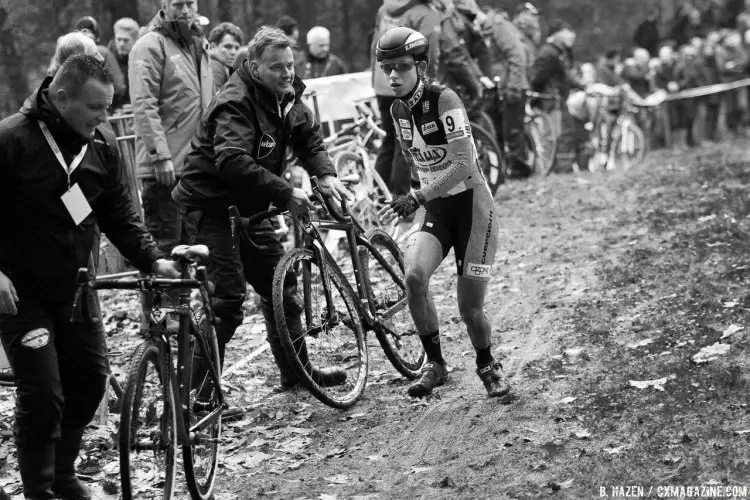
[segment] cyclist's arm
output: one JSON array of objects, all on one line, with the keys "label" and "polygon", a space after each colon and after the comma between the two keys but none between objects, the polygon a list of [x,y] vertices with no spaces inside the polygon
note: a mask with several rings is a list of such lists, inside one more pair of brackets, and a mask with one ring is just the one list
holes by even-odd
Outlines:
[{"label": "cyclist's arm", "polygon": [[395,102],[391,109],[391,113],[394,124],[394,128],[397,140],[399,141],[401,151],[410,171],[410,182],[412,186],[419,185],[420,183],[417,171],[417,168],[412,155],[410,151],[409,152],[410,145],[402,136],[400,127],[398,123],[398,119],[394,116],[393,110],[396,104]]},{"label": "cyclist's arm", "polygon": [[417,199],[421,201],[429,201],[447,194],[452,189],[468,178],[473,170],[472,164],[474,153],[474,147],[469,120],[465,108],[454,91],[447,89],[441,93],[438,103],[439,117],[446,135],[448,152],[446,157],[447,167],[438,178],[428,186],[424,186],[416,192]]}]

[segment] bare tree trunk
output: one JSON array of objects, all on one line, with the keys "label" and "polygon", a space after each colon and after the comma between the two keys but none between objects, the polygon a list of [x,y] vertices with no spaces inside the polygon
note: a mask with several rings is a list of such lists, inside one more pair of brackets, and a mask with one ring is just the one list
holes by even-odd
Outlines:
[{"label": "bare tree trunk", "polygon": [[[4,79],[9,91],[10,95],[3,99],[2,106],[2,116],[6,116],[17,111],[30,92],[27,83],[26,75],[24,71],[25,65],[24,59],[17,49],[15,41],[16,39],[10,31],[9,27],[5,29],[0,29],[0,64],[3,68]],[[8,15],[5,9],[0,8],[0,26],[6,26],[6,22]]]}]

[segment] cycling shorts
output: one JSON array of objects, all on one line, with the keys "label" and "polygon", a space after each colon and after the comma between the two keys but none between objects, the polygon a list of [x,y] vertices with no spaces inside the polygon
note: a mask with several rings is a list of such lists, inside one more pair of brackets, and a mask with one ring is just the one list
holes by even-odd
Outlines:
[{"label": "cycling shorts", "polygon": [[425,210],[420,212],[420,231],[436,236],[442,247],[444,259],[452,248],[454,249],[458,275],[470,279],[485,281],[490,280],[498,243],[499,231],[494,203],[487,203],[487,197],[475,192],[473,188],[445,198],[437,198],[425,204]]}]

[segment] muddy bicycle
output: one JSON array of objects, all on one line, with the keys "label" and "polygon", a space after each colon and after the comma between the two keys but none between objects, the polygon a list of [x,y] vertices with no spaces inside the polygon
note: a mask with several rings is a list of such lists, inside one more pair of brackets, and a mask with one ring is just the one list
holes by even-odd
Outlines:
[{"label": "muddy bicycle", "polygon": [[[319,204],[321,217],[317,220],[307,214],[293,221],[301,227],[304,234],[303,245],[288,252],[277,265],[273,285],[273,302],[275,318],[282,344],[297,375],[307,389],[323,403],[336,408],[347,408],[356,403],[365,389],[369,359],[366,343],[366,333],[373,330],[387,358],[400,374],[409,379],[417,378],[425,358],[424,352],[407,304],[403,256],[396,242],[385,231],[374,229],[366,232],[350,213],[344,199],[338,208],[328,197],[323,196],[317,178],[312,177],[313,197]],[[344,274],[341,267],[325,247],[320,230],[340,230],[346,234],[356,291]],[[284,213],[284,209],[272,209],[248,218],[242,218],[233,206],[229,211],[233,230],[241,234],[242,239],[262,251],[252,240],[250,228],[263,219]],[[342,384],[332,384],[317,374],[325,367],[339,368],[348,374]],[[297,309],[301,316],[301,330],[285,312]]]},{"label": "muddy bicycle", "polygon": [[[89,279],[86,268],[79,270],[75,310],[80,310],[80,298],[85,288],[102,289],[137,290],[150,297],[142,311],[148,319],[148,328],[142,332],[145,339],[135,350],[131,358],[123,396],[119,432],[120,470],[123,500],[148,497],[166,499],[174,498],[178,446],[182,447],[184,472],[191,497],[195,500],[207,500],[212,498],[217,469],[221,434],[221,418],[226,405],[220,383],[221,371],[213,311],[211,307],[211,288],[203,262],[208,259],[209,249],[203,245],[189,246],[182,245],[173,250],[172,256],[181,269],[181,279],[168,279],[149,276],[115,279]],[[178,304],[171,303],[168,292],[172,290],[180,290]],[[198,290],[197,296],[191,298],[191,290]],[[177,318],[177,329],[169,323]]]}]

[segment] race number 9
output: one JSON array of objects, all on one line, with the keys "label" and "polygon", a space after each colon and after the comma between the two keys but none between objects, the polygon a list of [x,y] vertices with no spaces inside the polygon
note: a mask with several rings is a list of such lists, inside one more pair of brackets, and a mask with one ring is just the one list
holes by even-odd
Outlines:
[{"label": "race number 9", "polygon": [[465,117],[465,112],[461,109],[451,109],[442,114],[440,118],[446,133],[446,138],[448,142],[462,138],[469,137],[470,134],[467,121]]}]

